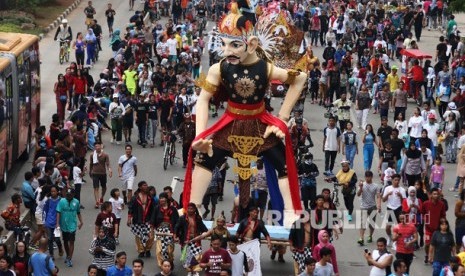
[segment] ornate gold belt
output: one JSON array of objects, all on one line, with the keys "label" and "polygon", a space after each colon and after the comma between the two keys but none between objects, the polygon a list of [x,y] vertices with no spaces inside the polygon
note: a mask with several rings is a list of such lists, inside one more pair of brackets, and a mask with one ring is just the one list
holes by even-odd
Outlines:
[{"label": "ornate gold belt", "polygon": [[227,107],[227,111],[233,114],[245,116],[252,116],[257,115],[265,111],[265,105],[263,102],[262,105],[256,109],[244,109],[233,107],[229,105]]}]

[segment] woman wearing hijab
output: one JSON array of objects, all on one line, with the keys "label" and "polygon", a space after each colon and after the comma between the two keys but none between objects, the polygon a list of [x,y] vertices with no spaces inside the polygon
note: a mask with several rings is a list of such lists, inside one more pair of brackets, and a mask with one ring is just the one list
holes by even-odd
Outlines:
[{"label": "woman wearing hijab", "polygon": [[95,51],[96,47],[97,39],[92,29],[90,28],[89,27],[88,32],[85,37],[87,53],[87,56],[86,65],[90,65],[89,66],[93,64],[95,57]]},{"label": "woman wearing hijab", "polygon": [[420,150],[416,148],[415,143],[411,142],[408,148],[405,153],[405,158],[403,161],[401,169],[402,174],[405,174],[408,184],[408,186],[414,186],[416,181],[421,179],[423,174],[426,169],[425,161],[422,157],[422,154]]},{"label": "woman wearing hijab", "polygon": [[432,102],[435,106],[436,104],[433,98],[433,94],[435,83],[436,76],[435,71],[433,67],[429,66],[425,75],[426,77],[426,100],[431,103]]},{"label": "woman wearing hijab", "polygon": [[418,232],[420,232],[420,227],[424,225],[422,225],[421,216],[421,212],[423,203],[421,199],[417,197],[417,190],[414,186],[410,186],[408,189],[408,195],[407,197],[403,199],[402,206],[402,211],[406,214],[406,218],[408,222],[414,223],[416,227]]},{"label": "woman wearing hijab", "polygon": [[122,46],[121,44],[122,42],[120,36],[120,31],[119,29],[115,29],[113,33],[112,32],[111,40],[109,44],[113,52],[113,57],[116,57],[118,51],[121,47]]},{"label": "woman wearing hijab", "polygon": [[457,139],[459,131],[459,125],[457,120],[456,119],[456,115],[454,112],[450,112],[447,116],[446,123],[444,128],[443,135],[445,138],[445,144],[446,162],[449,163],[454,163],[456,162],[457,154]]},{"label": "woman wearing hijab", "polygon": [[313,248],[312,256],[319,262],[321,258],[320,255],[320,250],[325,247],[331,250],[331,264],[333,265],[334,271],[337,276],[339,272],[337,263],[336,252],[335,248],[329,241],[329,235],[327,231],[325,230],[320,230],[318,233],[318,239],[319,243]]}]

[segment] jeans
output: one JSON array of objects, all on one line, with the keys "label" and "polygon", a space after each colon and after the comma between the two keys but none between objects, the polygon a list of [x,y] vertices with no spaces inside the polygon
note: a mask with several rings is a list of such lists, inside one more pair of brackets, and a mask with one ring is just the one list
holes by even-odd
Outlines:
[{"label": "jeans", "polygon": [[139,140],[141,144],[146,144],[146,135],[147,123],[148,122],[145,121],[137,123],[139,134]]},{"label": "jeans", "polygon": [[335,160],[337,155],[337,151],[333,151],[325,150],[325,171],[333,171]]},{"label": "jeans", "polygon": [[371,170],[372,163],[373,159],[374,151],[374,145],[372,144],[364,144],[363,150],[364,164],[364,170],[366,171]]},{"label": "jeans", "polygon": [[155,119],[148,119],[147,129],[146,134],[147,132],[147,141],[151,143],[149,144],[155,144],[155,140],[157,131],[157,120]]},{"label": "jeans", "polygon": [[367,118],[369,110],[367,107],[366,109],[360,110],[356,110],[357,122],[358,125],[365,129],[367,124]]},{"label": "jeans", "polygon": [[449,265],[449,263],[447,262],[442,262],[434,261],[432,264],[433,271],[432,276],[439,276],[442,268],[445,266]]},{"label": "jeans", "polygon": [[87,65],[91,65],[92,64],[94,59],[95,51],[96,44],[94,43],[88,43],[87,46],[87,56],[86,63]]},{"label": "jeans", "polygon": [[354,144],[350,145],[345,145],[345,149],[346,161],[347,159],[350,163],[350,168],[353,168],[354,159],[356,152],[356,145]]},{"label": "jeans", "polygon": [[120,142],[121,140],[122,142],[122,119],[117,118],[115,119],[111,119],[112,134],[115,139],[116,137],[116,141]]},{"label": "jeans", "polygon": [[318,37],[319,31],[317,30],[311,30],[311,45],[313,45],[317,46],[318,42]]},{"label": "jeans", "polygon": [[61,239],[59,237],[55,238],[54,233],[55,228],[46,227],[47,234],[48,238],[48,248],[50,256],[53,256],[54,254],[53,242],[55,242],[60,250],[62,247]]}]

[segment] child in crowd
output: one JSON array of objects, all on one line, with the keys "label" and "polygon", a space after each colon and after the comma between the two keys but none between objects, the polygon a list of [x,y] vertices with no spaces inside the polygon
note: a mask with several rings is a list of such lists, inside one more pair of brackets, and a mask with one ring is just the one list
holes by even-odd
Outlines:
[{"label": "child in crowd", "polygon": [[[84,177],[86,171],[86,167],[84,167],[84,171],[83,172],[79,166],[80,162],[81,162],[79,157],[75,157],[77,158],[74,158],[73,169],[73,178],[75,194],[75,198],[80,202],[82,201],[80,199],[81,190],[83,182],[83,175]],[[84,207],[81,202],[80,209],[84,209]]]},{"label": "child in crowd", "polygon": [[437,156],[434,164],[431,168],[430,183],[430,188],[437,188],[441,190],[443,189],[444,182],[445,176],[445,169],[442,165],[442,158],[439,156]]},{"label": "child in crowd", "polygon": [[392,160],[391,159],[388,163],[388,167],[384,170],[383,174],[384,178],[384,187],[390,186],[392,183],[392,177],[395,173],[396,175],[396,171],[394,167],[395,166],[395,162]]},{"label": "child in crowd", "polygon": [[[110,193],[111,197],[108,202],[111,202],[112,208],[112,213],[114,214],[116,218],[117,224],[115,222],[115,225],[117,229],[115,229],[116,233],[119,233],[119,229],[122,215],[122,210],[124,209],[125,205],[124,206],[124,201],[120,196],[120,190],[117,188],[113,188]],[[119,243],[118,235],[115,239],[116,245],[120,244]]]}]

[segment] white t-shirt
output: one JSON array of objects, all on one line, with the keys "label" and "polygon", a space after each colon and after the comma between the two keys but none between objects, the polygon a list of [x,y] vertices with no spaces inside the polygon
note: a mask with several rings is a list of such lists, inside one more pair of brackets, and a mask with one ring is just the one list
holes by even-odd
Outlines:
[{"label": "white t-shirt", "polygon": [[82,171],[78,166],[74,166],[73,169],[73,176],[74,184],[81,184],[83,183],[81,175]]},{"label": "white t-shirt", "polygon": [[109,200],[110,203],[111,201],[112,207],[112,213],[115,214],[116,218],[118,218],[118,219],[122,217],[122,208],[124,204],[124,200],[122,198],[114,199],[112,196]]},{"label": "white t-shirt", "polygon": [[402,137],[402,135],[408,132],[407,121],[402,121],[396,120],[394,124],[394,126],[399,132],[400,137]]},{"label": "white t-shirt", "polygon": [[231,275],[234,276],[240,276],[244,275],[245,271],[244,270],[244,258],[246,258],[246,256],[244,252],[240,250],[236,253],[232,253],[229,249],[228,252],[230,256],[232,261],[231,264]]},{"label": "white t-shirt", "polygon": [[177,56],[177,40],[173,38],[174,39],[169,38],[171,39],[168,39],[166,43],[168,47],[169,53],[169,55],[172,55]]},{"label": "white t-shirt", "polygon": [[[378,250],[373,250],[372,254],[372,258],[378,262],[382,262],[392,254],[388,253],[383,254],[380,258],[380,254]],[[384,276],[386,275],[386,271],[385,269],[381,269],[373,265],[369,275],[370,276]]]},{"label": "white t-shirt", "polygon": [[[402,206],[402,200],[404,198],[406,197],[406,193],[404,188],[402,187],[398,187],[396,188],[391,185],[392,186],[387,186],[384,190],[383,194],[383,198],[392,191],[393,193],[390,195],[388,197],[386,206],[391,209],[394,210]],[[398,193],[401,193],[402,197],[402,199],[398,196]]]},{"label": "white t-shirt", "polygon": [[318,263],[317,261],[316,266],[314,272],[314,276],[333,276],[335,275],[334,271],[333,266],[332,264],[328,262],[325,266],[320,265],[319,261]]},{"label": "white t-shirt", "polygon": [[341,133],[338,127],[331,128],[327,127],[324,130],[324,135],[326,139],[324,146],[324,150],[327,151],[337,151],[338,149],[338,137],[342,136],[341,135]]},{"label": "white t-shirt", "polygon": [[461,135],[459,139],[457,145],[458,150],[460,150],[463,145],[465,145],[465,135]]},{"label": "white t-shirt", "polygon": [[193,104],[191,108],[191,114],[194,115],[196,114],[196,105],[198,97],[196,93],[193,93],[191,96],[190,100],[190,104]]},{"label": "white t-shirt", "polygon": [[132,158],[126,162],[125,161],[129,158],[125,155],[122,155],[119,159],[118,164],[120,165],[124,163],[124,164],[122,167],[122,177],[125,178],[130,177],[134,177],[135,175],[134,165],[135,166],[137,166],[137,158],[134,156],[130,157]]},{"label": "white t-shirt", "polygon": [[411,128],[410,132],[410,136],[414,138],[420,138],[423,125],[423,118],[420,116],[417,117],[413,116],[409,119],[408,126],[410,128]]}]

